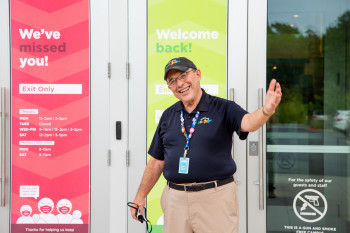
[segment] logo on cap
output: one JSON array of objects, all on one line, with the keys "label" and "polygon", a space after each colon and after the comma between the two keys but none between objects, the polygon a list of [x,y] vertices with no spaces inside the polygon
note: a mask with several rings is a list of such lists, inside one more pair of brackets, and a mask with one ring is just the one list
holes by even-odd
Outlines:
[{"label": "logo on cap", "polygon": [[169,61],[169,62],[166,66],[165,68],[167,68],[172,65],[180,62],[180,60],[172,59],[174,60]]}]

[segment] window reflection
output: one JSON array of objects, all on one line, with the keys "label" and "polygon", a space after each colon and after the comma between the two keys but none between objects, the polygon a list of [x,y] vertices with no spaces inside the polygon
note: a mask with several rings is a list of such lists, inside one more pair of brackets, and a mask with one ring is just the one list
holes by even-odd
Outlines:
[{"label": "window reflection", "polygon": [[[283,99],[275,114],[267,124],[267,188],[267,232],[298,232],[294,227],[322,227],[330,227],[334,230],[324,230],[319,232],[350,232],[350,178],[350,81],[349,77],[350,69],[350,16],[350,1],[340,0],[284,0],[268,0],[267,52],[267,85],[273,77],[281,83],[283,91]],[[324,216],[320,217],[325,204],[318,204],[302,197],[305,202],[295,197],[307,189],[313,189],[306,196],[319,200],[323,200],[317,192],[322,193],[329,207]],[[315,215],[316,222],[309,222],[304,220],[301,214]]]}]

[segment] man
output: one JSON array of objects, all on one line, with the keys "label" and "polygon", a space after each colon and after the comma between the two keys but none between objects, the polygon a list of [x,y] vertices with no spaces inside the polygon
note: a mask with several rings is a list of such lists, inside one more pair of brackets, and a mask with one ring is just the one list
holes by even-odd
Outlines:
[{"label": "man", "polygon": [[[236,170],[236,166],[231,156],[232,135],[235,131],[241,140],[247,139],[248,132],[253,132],[263,125],[275,111],[281,99],[282,94],[280,84],[272,80],[266,95],[265,106],[249,114],[234,102],[209,95],[204,90],[200,88],[201,72],[193,62],[183,57],[173,59],[166,65],[164,78],[167,82],[169,88],[180,101],[165,110],[161,118],[148,152],[151,156],[146,168],[138,191],[134,201],[142,214],[146,197],[156,183],[162,172],[168,182],[162,194],[161,203],[164,214],[164,220],[163,233],[234,233],[238,233],[238,209],[236,185],[232,178]],[[130,208],[132,217],[136,220],[135,209]]]}]

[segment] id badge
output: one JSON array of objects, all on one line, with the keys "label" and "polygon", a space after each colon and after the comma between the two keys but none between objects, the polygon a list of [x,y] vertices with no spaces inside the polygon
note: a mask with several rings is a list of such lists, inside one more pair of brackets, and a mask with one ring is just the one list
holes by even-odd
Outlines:
[{"label": "id badge", "polygon": [[179,166],[179,173],[182,174],[188,174],[189,168],[189,158],[184,157],[180,157]]}]

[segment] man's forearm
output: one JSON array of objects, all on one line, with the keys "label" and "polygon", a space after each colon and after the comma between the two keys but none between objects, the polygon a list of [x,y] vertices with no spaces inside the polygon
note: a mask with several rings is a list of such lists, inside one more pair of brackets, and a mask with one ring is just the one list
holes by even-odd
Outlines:
[{"label": "man's forearm", "polygon": [[264,107],[257,110],[255,112],[244,115],[244,116],[241,122],[241,131],[246,132],[254,132],[267,122],[270,117],[274,112],[278,106],[281,100],[282,96],[282,92],[280,84],[274,79],[272,79],[269,85],[269,88],[266,94]]},{"label": "man's forearm", "polygon": [[155,159],[151,157],[147,165],[139,188],[136,196],[143,199],[146,197],[153,187],[159,178],[162,173],[164,165],[164,161],[162,161]]},{"label": "man's forearm", "polygon": [[246,132],[254,132],[267,122],[270,117],[263,114],[262,110],[260,107],[259,109],[253,112],[245,115],[244,116],[241,123],[241,131]]}]

